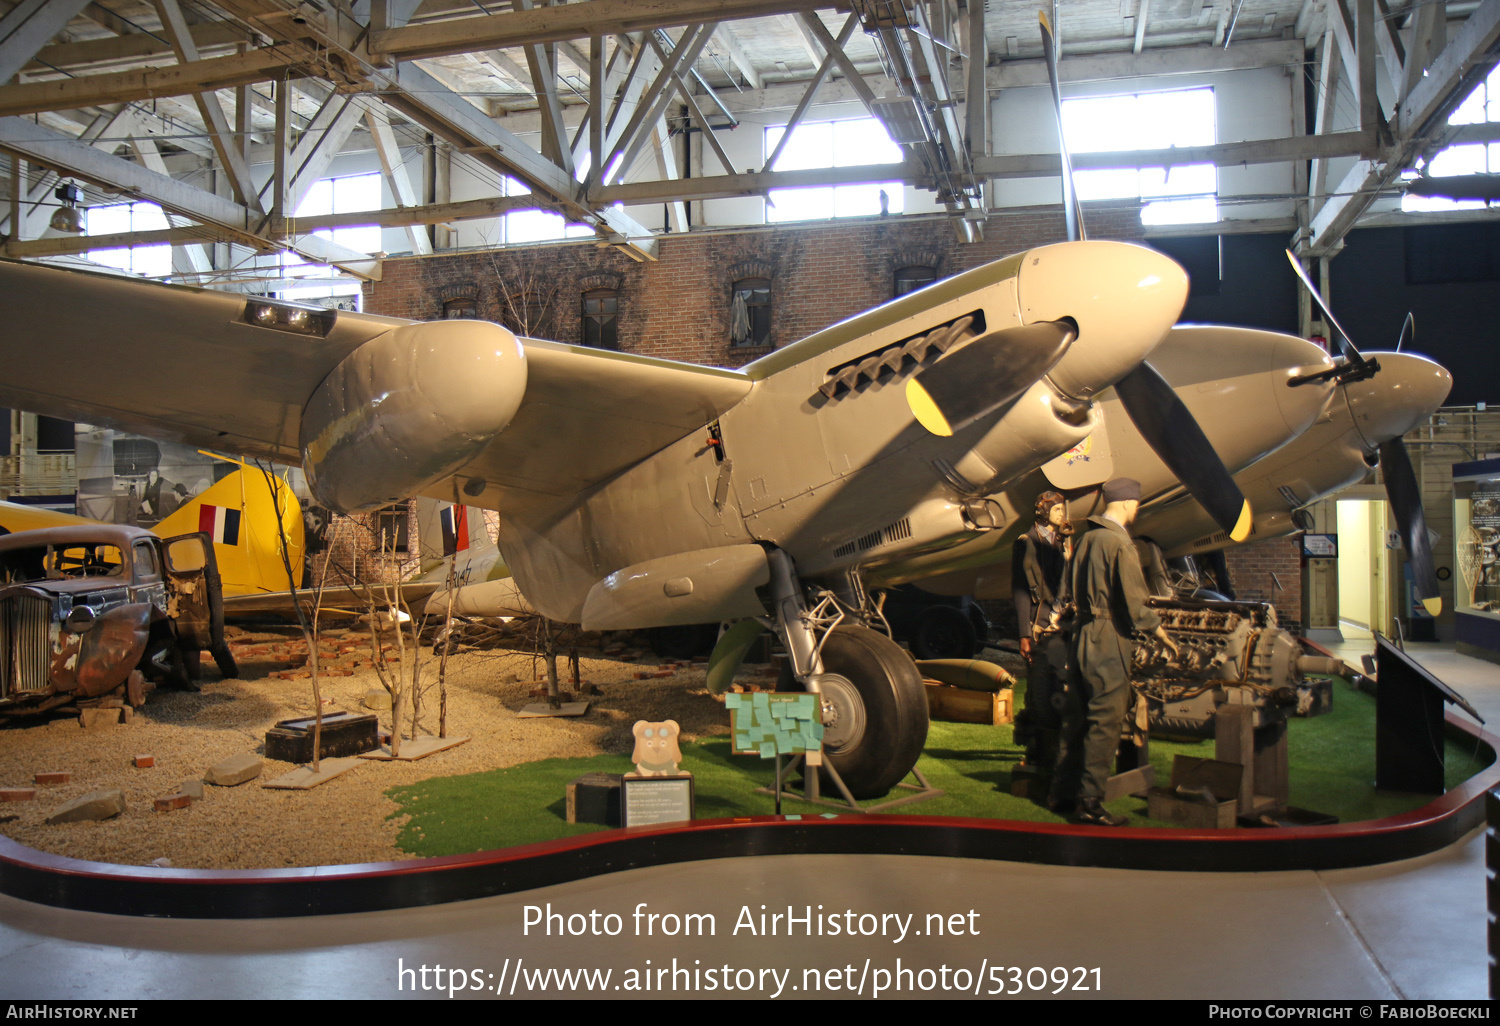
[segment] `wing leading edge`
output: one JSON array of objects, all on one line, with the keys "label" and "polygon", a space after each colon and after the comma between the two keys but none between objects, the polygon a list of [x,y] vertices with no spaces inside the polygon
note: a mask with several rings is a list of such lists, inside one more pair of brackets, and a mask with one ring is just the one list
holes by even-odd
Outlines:
[{"label": "wing leading edge", "polygon": [[324,338],[245,323],[247,296],[11,261],[0,261],[0,352],[5,360],[0,405],[111,426],[168,440],[299,464],[298,427],[301,411],[310,394],[338,363],[362,344],[405,321],[359,314],[339,314]]},{"label": "wing leading edge", "polygon": [[[288,324],[283,308],[247,296],[11,261],[0,261],[0,354],[6,362],[0,404],[296,465],[304,462],[298,435],[307,401],[345,360],[367,343],[415,322],[360,313],[311,311],[312,323]],[[460,489],[467,503],[506,510],[577,494],[713,421],[749,393],[753,382],[741,372],[522,338],[526,369],[526,389],[516,413],[483,449],[454,475],[424,486],[424,493],[451,500]],[[253,316],[269,304],[270,316]]]}]

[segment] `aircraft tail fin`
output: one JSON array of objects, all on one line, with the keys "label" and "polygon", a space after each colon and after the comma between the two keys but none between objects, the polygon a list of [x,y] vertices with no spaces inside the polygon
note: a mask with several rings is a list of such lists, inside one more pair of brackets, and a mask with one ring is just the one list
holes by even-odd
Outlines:
[{"label": "aircraft tail fin", "polygon": [[490,553],[496,549],[494,540],[490,537],[483,510],[418,496],[417,511],[421,566],[424,572],[439,564],[450,555],[470,560],[477,555]]},{"label": "aircraft tail fin", "polygon": [[[295,584],[301,587],[305,552],[304,527],[301,508],[289,485],[281,478],[244,467],[231,473],[180,507],[152,530],[164,538],[204,530],[214,541],[216,559],[225,595],[241,595],[288,591],[290,586],[281,551],[283,530]],[[282,526],[278,529],[278,510]]]}]

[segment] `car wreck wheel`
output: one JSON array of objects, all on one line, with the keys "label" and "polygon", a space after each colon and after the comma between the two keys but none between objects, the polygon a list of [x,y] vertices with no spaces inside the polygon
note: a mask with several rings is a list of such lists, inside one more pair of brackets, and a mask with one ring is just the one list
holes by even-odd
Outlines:
[{"label": "car wreck wheel", "polygon": [[978,638],[973,624],[963,611],[953,606],[933,606],[922,613],[910,641],[913,654],[920,659],[972,658],[976,651]]},{"label": "car wreck wheel", "polygon": [[[869,628],[851,625],[832,630],[821,648],[824,673],[819,683],[825,729],[824,753],[854,797],[863,799],[882,796],[903,779],[916,764],[925,743],[929,724],[927,703],[921,677],[910,657],[893,640]],[[824,773],[824,793],[832,797],[838,795],[830,776]]]},{"label": "car wreck wheel", "polygon": [[127,679],[126,688],[126,697],[130,707],[138,709],[144,705],[146,698],[145,677],[138,669],[131,671]]}]

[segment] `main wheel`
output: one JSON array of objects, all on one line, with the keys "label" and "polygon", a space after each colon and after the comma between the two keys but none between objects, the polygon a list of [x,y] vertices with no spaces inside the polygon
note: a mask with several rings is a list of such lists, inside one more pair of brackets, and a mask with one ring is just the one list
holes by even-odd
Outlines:
[{"label": "main wheel", "polygon": [[[910,657],[884,634],[862,626],[837,627],[828,635],[822,650],[824,673],[819,683],[824,722],[824,753],[855,798],[880,797],[902,780],[914,767],[924,747],[929,725],[927,701],[921,677]],[[831,779],[825,774],[825,793],[836,794]]]},{"label": "main wheel", "polygon": [[973,658],[978,640],[974,626],[964,612],[953,606],[939,605],[930,607],[921,614],[910,639],[911,650],[918,659]]}]

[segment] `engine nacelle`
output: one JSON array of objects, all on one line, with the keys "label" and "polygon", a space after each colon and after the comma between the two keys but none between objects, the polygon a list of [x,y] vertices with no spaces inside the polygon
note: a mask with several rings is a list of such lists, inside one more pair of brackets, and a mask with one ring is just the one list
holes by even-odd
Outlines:
[{"label": "engine nacelle", "polygon": [[457,470],[479,453],[513,418],[525,393],[527,377],[524,349],[511,332],[498,324],[475,320],[456,320],[403,325],[366,342],[345,358],[316,389],[303,410],[299,439],[309,486],[319,502],[338,513],[366,510],[408,497]]}]

